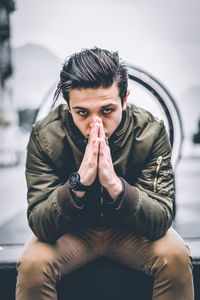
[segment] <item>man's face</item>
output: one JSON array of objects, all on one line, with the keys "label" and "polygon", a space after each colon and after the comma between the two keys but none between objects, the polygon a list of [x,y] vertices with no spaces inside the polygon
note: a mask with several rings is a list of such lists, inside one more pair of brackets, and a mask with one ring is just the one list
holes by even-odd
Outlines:
[{"label": "man's face", "polygon": [[70,103],[70,109],[74,123],[85,137],[88,138],[90,133],[91,128],[91,124],[99,118],[101,118],[106,136],[109,138],[121,122],[122,115],[122,111],[126,108],[126,102],[127,96],[122,107],[121,100],[119,93],[119,89],[115,81],[112,86],[108,88],[88,88],[74,89],[70,90],[69,95]]}]

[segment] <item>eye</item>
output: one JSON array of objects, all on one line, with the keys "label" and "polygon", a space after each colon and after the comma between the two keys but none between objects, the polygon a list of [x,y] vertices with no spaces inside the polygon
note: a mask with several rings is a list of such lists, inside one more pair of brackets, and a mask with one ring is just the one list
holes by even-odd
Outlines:
[{"label": "eye", "polygon": [[77,114],[81,116],[86,116],[88,112],[86,111],[78,111]]},{"label": "eye", "polygon": [[106,109],[103,109],[102,113],[103,111],[103,114],[110,114],[113,110],[109,108],[104,108]]}]

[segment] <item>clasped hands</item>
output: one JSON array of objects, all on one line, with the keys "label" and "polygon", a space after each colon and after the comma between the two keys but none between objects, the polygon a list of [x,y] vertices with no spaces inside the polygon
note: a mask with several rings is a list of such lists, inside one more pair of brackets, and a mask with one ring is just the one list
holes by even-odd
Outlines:
[{"label": "clasped hands", "polygon": [[[103,126],[101,119],[96,117],[90,125],[91,129],[90,134],[89,141],[87,145],[83,159],[78,172],[80,176],[80,182],[84,185],[88,186],[92,185],[98,175],[99,184],[106,189],[110,196],[114,201],[120,193],[122,189],[122,183],[121,181],[115,172],[114,169],[111,156],[110,149],[106,142],[106,138]],[[75,194],[79,197],[84,196],[85,192],[76,191]]]}]

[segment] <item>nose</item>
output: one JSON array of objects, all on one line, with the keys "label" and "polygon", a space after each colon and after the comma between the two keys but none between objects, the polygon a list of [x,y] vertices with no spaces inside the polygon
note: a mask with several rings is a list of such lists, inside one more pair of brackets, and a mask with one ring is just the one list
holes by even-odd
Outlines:
[{"label": "nose", "polygon": [[91,118],[90,122],[90,126],[95,123],[102,123],[102,120],[98,115],[94,114],[96,115],[92,115]]}]

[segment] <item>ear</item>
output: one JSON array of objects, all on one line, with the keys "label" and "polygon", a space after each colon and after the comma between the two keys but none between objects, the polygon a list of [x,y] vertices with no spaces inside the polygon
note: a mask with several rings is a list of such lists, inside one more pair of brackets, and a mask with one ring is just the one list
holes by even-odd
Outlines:
[{"label": "ear", "polygon": [[125,97],[123,101],[123,107],[122,105],[123,110],[125,110],[127,105],[127,100],[130,93],[130,89],[129,91],[128,89]]}]

